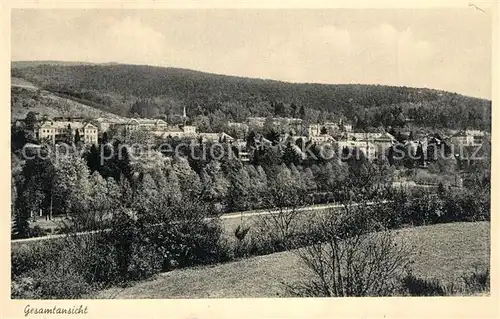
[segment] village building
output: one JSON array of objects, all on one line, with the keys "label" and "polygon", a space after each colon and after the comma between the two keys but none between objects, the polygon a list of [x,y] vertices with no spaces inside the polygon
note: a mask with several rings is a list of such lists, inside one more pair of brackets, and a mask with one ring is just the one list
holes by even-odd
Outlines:
[{"label": "village building", "polygon": [[357,149],[363,153],[368,159],[375,159],[378,154],[376,145],[373,143],[366,140],[362,141],[358,140],[339,140],[341,141],[337,141],[337,144],[340,152],[342,152],[342,150],[346,148],[351,150],[353,149]]},{"label": "village building", "polygon": [[199,132],[198,137],[203,143],[207,142],[218,143],[218,142],[222,143],[226,142],[229,143],[234,141],[235,139],[226,133],[222,132],[223,133],[200,133]]},{"label": "village building", "polygon": [[228,121],[228,126],[229,128],[238,129],[244,131],[245,133],[248,132],[249,128],[248,124],[239,122],[236,122]]},{"label": "village building", "polygon": [[87,144],[97,144],[98,140],[98,128],[90,123],[78,121],[44,121],[38,128],[36,133],[39,140],[47,140],[54,144],[60,141],[65,141],[69,135],[74,140],[75,136],[78,132],[81,141]]},{"label": "village building", "polygon": [[247,119],[247,123],[249,126],[261,128],[263,127],[266,120],[266,118],[264,117],[248,117]]},{"label": "village building", "polygon": [[450,140],[452,144],[459,145],[463,145],[467,146],[478,145],[482,144],[483,139],[485,135],[485,131],[475,130],[462,130],[450,137]]},{"label": "village building", "polygon": [[317,144],[331,143],[335,143],[336,141],[331,135],[327,134],[319,134],[321,135],[312,136],[309,138],[312,143]]}]

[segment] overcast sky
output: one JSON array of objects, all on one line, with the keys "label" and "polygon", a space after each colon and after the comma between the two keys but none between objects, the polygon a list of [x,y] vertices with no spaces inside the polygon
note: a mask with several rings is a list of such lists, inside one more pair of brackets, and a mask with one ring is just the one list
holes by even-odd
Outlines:
[{"label": "overcast sky", "polygon": [[491,99],[491,12],[487,9],[483,12],[471,7],[460,9],[406,9],[392,10],[382,9],[370,10],[348,9],[296,10],[175,10],[12,10],[12,60],[52,60],[129,63],[179,67],[216,73],[299,82],[384,84],[436,88]]}]

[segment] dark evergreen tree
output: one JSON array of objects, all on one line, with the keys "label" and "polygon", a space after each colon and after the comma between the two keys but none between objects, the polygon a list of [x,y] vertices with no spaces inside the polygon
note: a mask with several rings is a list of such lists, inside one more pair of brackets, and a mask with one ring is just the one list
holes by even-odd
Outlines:
[{"label": "dark evergreen tree", "polygon": [[31,111],[27,113],[25,120],[26,129],[29,130],[34,130],[37,123],[38,122],[36,114],[33,112]]},{"label": "dark evergreen tree", "polygon": [[280,136],[278,132],[277,133],[274,129],[267,133],[265,137],[265,138],[272,142],[273,144],[274,145],[279,142]]},{"label": "dark evergreen tree", "polygon": [[285,149],[282,157],[283,161],[287,166],[291,164],[298,165],[301,163],[301,157],[297,152],[293,145],[290,143],[288,143]]},{"label": "dark evergreen tree", "polygon": [[388,161],[390,166],[393,166],[395,164],[394,157],[394,146],[390,146],[392,147],[389,147],[387,157]]},{"label": "dark evergreen tree", "polygon": [[415,156],[417,160],[419,166],[424,166],[425,164],[425,159],[422,145],[420,142],[417,147],[416,153]]},{"label": "dark evergreen tree", "polygon": [[101,159],[99,150],[98,149],[93,143],[88,154],[86,158],[88,167],[89,167],[90,173],[94,173],[92,172],[97,171],[99,172],[101,167],[100,163]]},{"label": "dark evergreen tree", "polygon": [[108,133],[106,132],[104,132],[102,136],[101,144],[107,144],[109,141],[108,137]]},{"label": "dark evergreen tree", "polygon": [[300,106],[299,114],[299,118],[304,119],[305,119],[306,115],[305,113],[305,109],[303,105]]},{"label": "dark evergreen tree", "polygon": [[77,128],[75,132],[74,143],[76,144],[80,143],[81,139],[80,134],[78,129]]},{"label": "dark evergreen tree", "polygon": [[298,108],[296,104],[292,102],[290,105],[291,112],[290,116],[293,117],[297,117],[298,115]]}]

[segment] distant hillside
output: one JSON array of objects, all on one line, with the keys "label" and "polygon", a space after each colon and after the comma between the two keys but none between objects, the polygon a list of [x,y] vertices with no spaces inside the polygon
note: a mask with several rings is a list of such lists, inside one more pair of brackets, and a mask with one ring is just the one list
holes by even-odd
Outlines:
[{"label": "distant hillside", "polygon": [[34,67],[43,65],[62,66],[68,66],[89,65],[97,65],[97,63],[86,62],[70,61],[55,61],[47,60],[45,61],[12,61],[11,63],[11,67],[13,68]]},{"label": "distant hillside", "polygon": [[64,61],[61,66],[56,62],[45,63],[29,62],[12,63],[12,75],[32,82],[44,89],[65,94],[86,101],[97,103],[106,111],[125,116],[136,114],[145,117],[174,114],[179,114],[185,105],[191,117],[206,116],[212,122],[221,117],[238,121],[249,115],[260,116],[300,116],[300,108],[306,109],[301,115],[311,121],[345,117],[361,128],[371,126],[404,126],[404,119],[411,118],[415,125],[450,128],[458,128],[469,127],[490,129],[490,101],[437,90],[417,88],[354,84],[331,84],[293,83],[213,74],[184,69],[134,65],[110,64],[102,65],[96,64],[70,65]]}]

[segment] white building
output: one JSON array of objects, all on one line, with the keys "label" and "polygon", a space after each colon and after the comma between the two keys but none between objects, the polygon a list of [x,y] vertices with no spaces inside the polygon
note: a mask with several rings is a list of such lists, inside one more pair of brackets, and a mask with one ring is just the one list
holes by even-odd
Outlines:
[{"label": "white building", "polygon": [[336,142],[334,138],[331,136],[327,134],[319,134],[321,135],[314,136],[310,136],[310,139],[312,143],[319,144],[330,143],[334,143]]},{"label": "white building", "polygon": [[83,122],[79,121],[44,121],[38,129],[38,138],[41,140],[48,140],[54,144],[59,141],[64,141],[67,136],[70,135],[74,141],[77,130],[80,137],[80,141],[84,142],[86,144],[97,144],[98,140],[98,128],[90,123]]},{"label": "white building", "polygon": [[376,145],[373,143],[368,141],[350,140],[342,140],[337,142],[338,144],[339,150],[341,153],[344,148],[347,148],[351,150],[355,148],[361,151],[367,158],[371,160],[375,159],[378,154]]}]

